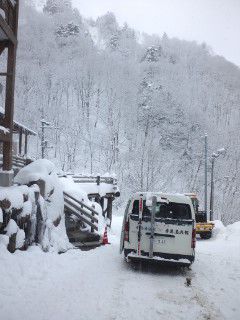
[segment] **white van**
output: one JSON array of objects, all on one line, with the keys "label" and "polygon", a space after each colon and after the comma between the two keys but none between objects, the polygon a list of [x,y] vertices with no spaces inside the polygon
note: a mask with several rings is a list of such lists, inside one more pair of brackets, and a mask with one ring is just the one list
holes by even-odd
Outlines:
[{"label": "white van", "polygon": [[195,256],[196,228],[195,227],[195,214],[191,199],[185,195],[177,194],[151,193],[147,192],[140,192],[135,194],[128,202],[125,212],[123,222],[120,247],[120,252],[124,251],[126,260],[145,259],[166,261],[173,262],[177,262],[183,265],[189,265],[193,263]]}]

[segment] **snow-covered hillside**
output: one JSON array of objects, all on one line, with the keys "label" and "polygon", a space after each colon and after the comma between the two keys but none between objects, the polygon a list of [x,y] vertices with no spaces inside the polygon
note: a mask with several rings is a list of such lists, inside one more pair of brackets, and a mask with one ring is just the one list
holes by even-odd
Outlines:
[{"label": "snow-covered hillside", "polygon": [[[204,135],[206,131],[209,136],[209,155],[218,148],[226,147],[226,155],[216,160],[215,217],[221,219],[226,224],[239,220],[240,164],[239,136],[240,74],[239,68],[221,57],[213,55],[211,49],[204,44],[171,39],[160,30],[161,36],[143,34],[139,43],[139,34],[126,24],[122,26],[118,24],[114,15],[109,13],[95,20],[86,19],[76,10],[72,10],[70,1],[51,0],[43,12],[38,11],[21,1],[17,71],[16,104],[16,117],[37,131],[40,127],[39,117],[44,116],[56,129],[46,130],[46,139],[53,148],[48,150],[48,157],[53,160],[64,170],[94,173],[117,172],[123,200],[132,192],[139,190],[154,190],[184,192],[198,192],[202,201],[203,189],[203,165]],[[40,140],[31,144],[34,157],[40,154]]]},{"label": "snow-covered hillside", "polygon": [[[123,257],[119,255],[119,240],[122,218],[114,216],[113,225],[110,236],[111,245],[101,247],[95,250],[84,252],[77,250],[71,250],[64,254],[44,253],[37,247],[31,247],[28,251],[11,254],[4,248],[0,248],[0,299],[1,319],[8,320],[24,319],[29,320],[41,320],[45,319],[58,320],[98,319],[99,320],[114,319],[118,320],[129,319],[135,320],[142,319],[148,320],[153,319],[200,319],[222,320],[220,319],[238,320],[240,316],[239,296],[240,278],[240,222],[230,225],[226,228],[217,221],[213,239],[197,241],[196,261],[192,266],[192,270],[179,270],[146,266],[141,270],[132,268],[123,261]],[[188,276],[192,279],[192,285],[188,287],[185,283]]]}]

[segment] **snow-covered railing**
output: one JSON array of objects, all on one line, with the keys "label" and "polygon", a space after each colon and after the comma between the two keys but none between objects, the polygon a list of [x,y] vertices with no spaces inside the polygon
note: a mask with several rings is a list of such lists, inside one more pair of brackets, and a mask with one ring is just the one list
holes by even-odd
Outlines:
[{"label": "snow-covered railing", "polygon": [[73,182],[80,183],[95,183],[98,185],[100,185],[102,183],[110,184],[115,185],[117,184],[117,179],[112,177],[91,176],[81,175],[69,174],[65,174],[67,175],[59,175],[59,177],[65,177],[69,176],[75,181]]},{"label": "snow-covered railing", "polygon": [[[20,169],[22,168],[31,162],[31,160],[26,158],[24,158],[17,156],[14,155],[12,159],[13,169]],[[4,155],[0,154],[0,167],[2,166],[3,160],[3,156]]]},{"label": "snow-covered railing", "polygon": [[118,190],[117,180],[115,177],[103,176],[98,176],[71,174],[58,174],[59,178],[71,178],[71,180],[75,183],[80,184],[82,189],[87,193],[90,198],[94,198],[98,196],[107,198],[110,197],[119,197],[120,195],[119,188]]},{"label": "snow-covered railing", "polygon": [[91,227],[91,232],[98,231],[98,213],[94,208],[87,205],[84,202],[80,201],[69,194],[65,192],[64,193],[64,199],[65,213],[67,214],[71,214],[75,215],[78,219],[87,225]]}]

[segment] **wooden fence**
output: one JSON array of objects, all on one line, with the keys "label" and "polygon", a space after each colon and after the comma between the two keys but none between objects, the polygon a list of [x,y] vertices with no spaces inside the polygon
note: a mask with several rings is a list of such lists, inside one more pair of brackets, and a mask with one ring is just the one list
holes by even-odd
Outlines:
[{"label": "wooden fence", "polygon": [[[14,155],[12,158],[12,161],[13,169],[18,169],[18,170],[22,168],[28,164],[32,162],[32,160],[28,158],[25,158]],[[0,154],[0,167],[2,167],[3,163],[3,156],[4,155]]]},{"label": "wooden fence", "polygon": [[75,198],[71,195],[66,192],[64,192],[64,200],[65,214],[74,215],[81,221],[87,225],[91,227],[91,232],[98,231],[98,213],[94,208],[87,205],[83,202]]}]

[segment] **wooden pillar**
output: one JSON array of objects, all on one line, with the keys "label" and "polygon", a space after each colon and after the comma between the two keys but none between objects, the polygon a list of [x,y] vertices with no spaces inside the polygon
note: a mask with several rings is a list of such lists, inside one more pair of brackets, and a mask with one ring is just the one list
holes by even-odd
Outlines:
[{"label": "wooden pillar", "polygon": [[13,129],[13,125],[14,103],[14,93],[15,75],[16,53],[16,47],[13,43],[9,42],[8,47],[8,58],[7,69],[6,88],[5,109],[5,113],[4,124],[6,128],[9,128],[9,137],[8,141],[4,141],[3,146],[3,169],[4,171],[8,171],[12,169],[12,147]]},{"label": "wooden pillar", "polygon": [[96,195],[94,200],[95,202],[100,204],[100,198],[101,200],[100,195]]},{"label": "wooden pillar", "polygon": [[18,153],[21,157],[22,153],[22,129],[20,129],[19,136],[19,151]]},{"label": "wooden pillar", "polygon": [[104,210],[104,197],[101,197],[100,200],[100,204],[102,208],[103,212]]},{"label": "wooden pillar", "polygon": [[110,221],[110,226],[111,228],[112,218],[112,207],[113,199],[115,198],[111,197],[108,197],[107,200],[108,200],[107,205],[107,217]]},{"label": "wooden pillar", "polygon": [[[14,8],[12,12],[10,28],[12,29],[12,33],[6,31],[9,39],[7,43],[8,50],[7,61],[7,69],[6,86],[5,109],[4,126],[9,129],[9,136],[7,140],[3,142],[3,171],[10,171],[12,168],[12,149],[13,127],[14,103],[15,74],[16,62],[17,39],[18,23],[19,1],[17,0]],[[10,14],[10,11],[6,13]]]},{"label": "wooden pillar", "polygon": [[25,140],[24,151],[24,155],[27,156],[28,150],[28,135],[26,131],[25,136]]}]

